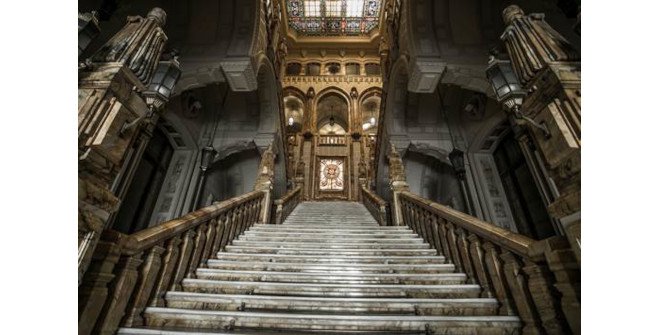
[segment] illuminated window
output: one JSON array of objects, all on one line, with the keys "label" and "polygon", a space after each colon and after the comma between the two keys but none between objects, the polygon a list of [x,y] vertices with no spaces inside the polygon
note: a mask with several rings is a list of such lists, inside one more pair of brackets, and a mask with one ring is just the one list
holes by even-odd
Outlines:
[{"label": "illuminated window", "polygon": [[366,35],[378,28],[378,24],[381,11],[381,0],[286,0],[288,25],[299,34],[317,36]]},{"label": "illuminated window", "polygon": [[327,0],[325,3],[326,12],[326,16],[331,17],[340,17],[341,15],[341,7],[342,1],[332,0],[333,1]]},{"label": "illuminated window", "polygon": [[304,15],[308,17],[318,17],[322,15],[320,15],[321,1],[319,0],[313,1],[307,0],[305,0],[304,3]]},{"label": "illuminated window", "polygon": [[364,4],[364,0],[347,0],[346,15],[348,17],[362,17],[363,15]]}]

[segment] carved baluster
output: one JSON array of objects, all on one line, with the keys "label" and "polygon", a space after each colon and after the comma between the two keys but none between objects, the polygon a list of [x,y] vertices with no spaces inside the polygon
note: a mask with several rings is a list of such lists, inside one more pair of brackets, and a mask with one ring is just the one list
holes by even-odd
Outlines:
[{"label": "carved baluster", "polygon": [[470,259],[469,243],[466,236],[467,234],[465,230],[457,227],[455,232],[457,236],[457,247],[463,264],[463,268],[468,278],[468,282],[473,284],[477,282],[471,258]]},{"label": "carved baluster", "polygon": [[451,250],[452,260],[455,266],[456,266],[457,272],[465,272],[461,257],[458,250],[457,243],[457,238],[455,230],[454,224],[448,222],[447,227],[447,236],[450,252]]},{"label": "carved baluster", "polygon": [[402,200],[401,202],[402,216],[405,225],[409,227],[410,227],[410,210],[408,206],[407,207],[407,202],[406,202]]},{"label": "carved baluster", "polygon": [[505,283],[505,279],[503,273],[502,274],[501,262],[499,258],[499,252],[497,247],[489,242],[485,242],[482,247],[485,251],[485,259],[488,272],[488,277],[490,278],[495,295],[500,303],[501,304],[500,311],[500,315],[512,315],[514,314],[510,303],[509,296]]},{"label": "carved baluster", "polygon": [[186,272],[193,250],[194,245],[193,240],[195,236],[195,231],[191,229],[191,230],[186,231],[183,235],[179,253],[179,257],[176,269],[175,270],[170,290],[180,290],[181,286],[180,284],[186,274]]},{"label": "carved baluster", "polygon": [[229,212],[228,217],[228,222],[229,234],[225,245],[229,245],[233,240],[234,239],[236,230],[237,210],[236,208],[232,208]]},{"label": "carved baluster", "polygon": [[435,248],[435,242],[433,238],[431,224],[431,213],[427,211],[424,211],[423,216],[423,225],[424,229],[425,237],[424,241],[428,243],[433,248]]},{"label": "carved baluster", "polygon": [[107,334],[114,333],[117,329],[126,312],[126,308],[130,298],[134,291],[138,276],[137,269],[142,262],[141,253],[131,256],[122,256],[119,261],[115,269],[116,276],[111,285],[110,290],[110,295],[101,313],[101,316],[94,330],[94,333]]},{"label": "carved baluster", "polygon": [[[409,217],[410,215],[409,221],[410,219],[409,227],[417,234],[419,234],[419,232],[417,224],[417,215],[418,213],[416,207],[415,207],[411,205],[409,208]],[[402,208],[402,212],[405,212],[405,209]]]},{"label": "carved baluster", "polygon": [[438,231],[440,238],[441,244],[443,249],[443,253],[445,257],[447,262],[452,263],[453,261],[449,246],[449,242],[447,236],[447,221],[443,218],[439,217],[438,220]]},{"label": "carved baluster", "polygon": [[206,235],[206,239],[207,243],[205,243],[199,267],[206,267],[206,263],[208,259],[212,257],[211,255],[213,247],[216,243],[217,237],[216,239],[217,234],[218,224],[216,219],[211,219],[209,223],[205,233]]},{"label": "carved baluster", "polygon": [[528,288],[527,281],[522,271],[521,265],[517,256],[505,250],[500,256],[504,262],[504,272],[508,287],[515,303],[517,314],[524,323],[523,333],[528,334],[539,334],[543,333],[540,321],[534,309],[534,304]]},{"label": "carved baluster", "polygon": [[79,313],[78,330],[79,334],[90,334],[95,324],[103,306],[107,298],[108,292],[107,284],[115,277],[113,270],[119,259],[120,248],[115,244],[108,242],[100,241],[97,246],[92,257],[92,261],[89,268],[86,272],[83,277],[82,283],[79,288],[79,302],[78,307]]},{"label": "carved baluster", "polygon": [[482,297],[487,298],[491,298],[494,296],[491,287],[491,283],[488,277],[485,259],[485,255],[481,246],[481,242],[478,236],[471,234],[467,237],[470,243],[469,249],[477,279],[478,279],[479,283],[483,290],[482,293]]},{"label": "carved baluster", "polygon": [[161,255],[166,249],[160,246],[154,246],[148,251],[146,259],[141,268],[138,283],[137,285],[128,309],[127,316],[122,324],[126,327],[129,327],[143,325],[142,313],[150,299],[155,283],[161,267]]},{"label": "carved baluster", "polygon": [[194,278],[195,273],[196,269],[200,266],[200,261],[207,239],[206,231],[207,229],[207,224],[205,223],[197,227],[196,231],[197,237],[195,240],[194,249],[191,259],[187,268],[187,277]]},{"label": "carved baluster", "polygon": [[222,240],[220,246],[220,250],[224,250],[227,244],[229,243],[231,235],[231,230],[232,210],[228,211],[224,214],[224,218],[222,222],[223,235]]},{"label": "carved baluster", "polygon": [[169,286],[178,260],[179,250],[178,246],[181,241],[180,237],[176,236],[167,241],[167,246],[162,262],[162,268],[157,279],[157,283],[155,289],[155,293],[150,303],[153,306],[164,306],[164,301],[163,297]]},{"label": "carved baluster", "polygon": [[557,302],[559,298],[558,294],[553,291],[554,280],[551,273],[546,265],[541,265],[533,263],[525,258],[523,270],[529,276],[528,283],[530,292],[540,318],[544,328],[548,334],[565,334],[564,328],[564,320]]},{"label": "carved baluster", "polygon": [[432,215],[431,218],[431,222],[430,222],[432,233],[432,237],[434,241],[434,246],[436,250],[438,255],[442,255],[442,246],[440,240],[439,232],[438,229],[439,223],[439,219],[437,215]]},{"label": "carved baluster", "polygon": [[222,247],[222,241],[225,230],[224,228],[225,226],[224,224],[225,216],[223,213],[216,221],[216,233],[214,241],[212,245],[211,251],[209,255],[209,258],[214,258],[217,253],[218,252],[219,252]]},{"label": "carved baluster", "polygon": [[238,209],[237,229],[234,238],[237,238],[242,234],[244,227],[247,215],[246,207],[244,205],[239,205]]}]

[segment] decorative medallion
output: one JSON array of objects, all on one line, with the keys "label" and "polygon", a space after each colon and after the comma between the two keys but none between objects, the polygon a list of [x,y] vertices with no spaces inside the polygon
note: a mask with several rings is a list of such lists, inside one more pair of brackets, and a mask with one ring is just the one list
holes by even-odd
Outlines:
[{"label": "decorative medallion", "polygon": [[344,169],[343,160],[337,159],[320,159],[320,170],[319,189],[322,191],[342,191],[344,188]]}]

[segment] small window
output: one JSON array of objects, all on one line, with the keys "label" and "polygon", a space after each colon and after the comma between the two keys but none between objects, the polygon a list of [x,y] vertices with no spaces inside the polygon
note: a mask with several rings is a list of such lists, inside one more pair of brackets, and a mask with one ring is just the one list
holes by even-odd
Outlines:
[{"label": "small window", "polygon": [[325,67],[325,73],[328,75],[336,75],[340,73],[341,69],[341,68],[339,63],[327,63]]},{"label": "small window", "polygon": [[302,69],[302,65],[299,63],[288,63],[286,67],[286,75],[291,75],[295,76],[296,75],[300,75],[301,69]]},{"label": "small window", "polygon": [[360,73],[360,65],[356,63],[349,63],[347,64],[346,65],[346,75],[359,75]]},{"label": "small window", "polygon": [[380,65],[375,63],[368,63],[370,64],[365,64],[365,68],[367,76],[368,75],[380,75],[381,73],[380,69]]},{"label": "small window", "polygon": [[307,64],[307,75],[317,76],[320,75],[320,68],[321,68],[319,63],[311,63]]}]

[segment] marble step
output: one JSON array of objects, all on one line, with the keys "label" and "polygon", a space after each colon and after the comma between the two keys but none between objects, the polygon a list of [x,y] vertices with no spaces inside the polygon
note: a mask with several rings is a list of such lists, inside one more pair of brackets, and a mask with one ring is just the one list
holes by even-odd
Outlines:
[{"label": "marble step", "polygon": [[220,311],[194,310],[157,307],[148,307],[144,313],[145,322],[148,327],[161,327],[165,326],[205,328],[210,329],[256,328],[266,328],[286,330],[306,329],[351,331],[358,330],[384,331],[388,330],[437,332],[444,334],[509,334],[518,333],[521,325],[519,318],[508,316],[453,316],[365,315],[299,314],[260,312]]},{"label": "marble step", "polygon": [[299,232],[281,231],[259,231],[247,230],[242,236],[269,238],[276,238],[297,237],[306,238],[310,237],[315,238],[327,238],[340,237],[350,239],[354,239],[363,238],[368,239],[377,238],[398,239],[415,238],[419,238],[418,234],[411,232],[408,233],[404,232],[382,232],[372,231],[348,233],[342,231],[322,233]]},{"label": "marble step", "polygon": [[436,255],[399,256],[391,255],[333,255],[330,257],[320,257],[317,255],[305,255],[262,253],[246,253],[224,252],[220,252],[216,254],[219,260],[236,261],[255,261],[277,263],[298,263],[320,265],[328,265],[338,263],[363,264],[443,264],[445,261],[445,257]]},{"label": "marble step", "polygon": [[344,228],[340,227],[330,227],[326,226],[324,227],[302,226],[288,227],[284,225],[269,225],[269,227],[264,227],[261,225],[256,225],[251,227],[248,231],[253,232],[267,232],[290,233],[294,233],[298,232],[303,233],[320,233],[335,234],[340,232],[347,234],[372,233],[395,233],[399,232],[408,234],[414,233],[409,227],[387,226],[386,227],[380,226],[372,228],[348,227]]},{"label": "marble step", "polygon": [[389,238],[387,237],[375,237],[371,238],[365,237],[352,237],[338,236],[334,237],[330,236],[318,236],[314,237],[310,236],[297,236],[279,237],[245,234],[240,236],[238,240],[245,241],[278,242],[286,242],[284,243],[295,242],[322,243],[322,242],[345,243],[396,243],[400,244],[407,243],[424,243],[422,238],[418,237]]},{"label": "marble step", "polygon": [[461,284],[465,283],[467,278],[465,274],[461,273],[407,274],[391,273],[353,273],[341,271],[337,271],[321,273],[313,273],[266,271],[230,270],[202,268],[196,269],[196,278],[201,279],[228,281],[278,282],[295,283],[314,283],[337,284],[431,284],[435,285],[446,284]]},{"label": "marble step", "polygon": [[208,268],[231,270],[273,271],[288,272],[319,273],[338,271],[349,273],[452,273],[455,269],[454,264],[384,264],[362,263],[289,263],[254,261],[228,261],[215,259],[211,259],[207,261]]},{"label": "marble step", "polygon": [[274,242],[270,241],[257,241],[236,239],[230,244],[234,246],[259,247],[278,248],[324,249],[341,250],[345,250],[378,249],[426,249],[430,248],[430,244],[419,241],[413,241],[410,243],[404,243],[399,241],[391,242],[362,243],[326,242],[307,242],[285,241]]},{"label": "marble step", "polygon": [[[159,328],[141,328],[120,328],[117,333],[119,335],[204,335],[283,335],[284,333],[275,329],[248,329],[244,328],[225,331],[220,330],[206,329],[184,328],[178,327],[175,329],[159,327]],[[339,335],[343,334],[378,335],[426,335],[427,333],[423,331],[415,332],[407,331],[403,332],[397,331],[352,331],[348,332],[342,331],[286,330],[286,335]]]},{"label": "marble step", "polygon": [[278,254],[301,255],[314,255],[331,258],[342,255],[347,256],[419,256],[423,255],[430,256],[437,254],[435,250],[427,249],[367,249],[340,249],[314,248],[293,248],[281,247],[255,246],[229,245],[225,247],[226,251],[232,252],[253,253],[267,253]]},{"label": "marble step", "polygon": [[185,278],[182,283],[183,290],[187,292],[238,294],[276,295],[282,296],[355,297],[387,297],[448,298],[478,298],[481,291],[479,285],[465,284],[435,285],[425,285],[413,284],[409,285],[393,284],[338,284],[316,283],[293,283],[271,282],[227,281]]},{"label": "marble step", "polygon": [[310,311],[336,313],[373,313],[381,314],[388,313],[434,315],[496,315],[499,305],[496,299],[483,298],[465,299],[441,299],[393,298],[339,298],[317,297],[292,297],[249,295],[231,295],[183,292],[167,292],[166,297],[166,306],[172,308],[236,311],[241,310],[261,310],[299,312]]}]

